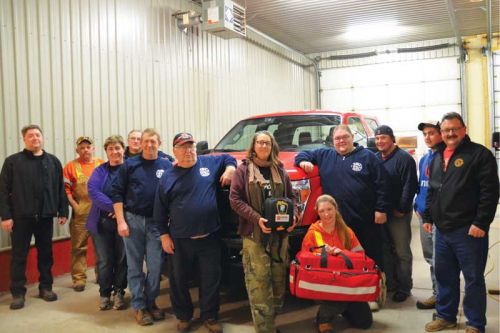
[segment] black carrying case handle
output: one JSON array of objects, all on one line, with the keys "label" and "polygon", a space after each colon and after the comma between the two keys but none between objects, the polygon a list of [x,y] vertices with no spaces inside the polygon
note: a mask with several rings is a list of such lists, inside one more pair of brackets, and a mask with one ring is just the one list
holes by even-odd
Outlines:
[{"label": "black carrying case handle", "polygon": [[[312,247],[309,249],[312,253],[314,249],[321,249],[320,267],[323,268],[327,268],[328,256],[325,245],[320,246]],[[336,255],[339,255],[344,261],[347,269],[353,269],[353,265],[352,262],[347,255],[346,255],[342,252],[340,252]]]}]

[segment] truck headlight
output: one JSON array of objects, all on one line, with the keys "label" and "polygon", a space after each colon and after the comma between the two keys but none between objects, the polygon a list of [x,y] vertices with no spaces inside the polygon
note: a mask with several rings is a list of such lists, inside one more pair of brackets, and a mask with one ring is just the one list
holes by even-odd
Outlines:
[{"label": "truck headlight", "polygon": [[311,193],[311,189],[309,180],[306,179],[304,180],[291,181],[292,185],[292,188],[295,195],[299,213],[301,218],[302,218],[302,214],[305,209],[308,200]]}]

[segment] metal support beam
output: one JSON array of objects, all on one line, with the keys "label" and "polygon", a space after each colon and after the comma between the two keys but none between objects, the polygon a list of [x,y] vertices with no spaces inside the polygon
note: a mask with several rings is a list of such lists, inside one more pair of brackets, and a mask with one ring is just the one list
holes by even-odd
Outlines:
[{"label": "metal support beam", "polygon": [[462,115],[466,124],[467,124],[467,100],[465,88],[466,86],[465,65],[466,59],[466,54],[463,45],[462,38],[457,22],[455,13],[455,9],[453,6],[453,0],[444,0],[447,6],[450,23],[452,27],[456,40],[456,42],[459,47],[460,57],[459,56],[460,68],[461,90],[461,97]]},{"label": "metal support beam", "polygon": [[[488,68],[487,72],[488,78],[488,91],[489,113],[489,136],[487,139],[491,146],[491,136],[495,129],[495,115],[494,86],[494,69],[492,47],[492,7],[491,0],[486,0],[487,6],[487,43],[486,48],[487,64]],[[493,154],[495,154],[495,149],[491,147]]]}]

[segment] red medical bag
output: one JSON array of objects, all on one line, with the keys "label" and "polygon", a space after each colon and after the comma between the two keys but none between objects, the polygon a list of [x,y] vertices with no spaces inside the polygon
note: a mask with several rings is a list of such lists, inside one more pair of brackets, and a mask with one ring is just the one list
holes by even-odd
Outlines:
[{"label": "red medical bag", "polygon": [[296,259],[291,263],[290,270],[290,290],[292,295],[301,298],[319,300],[342,301],[354,301],[365,302],[374,301],[378,298],[380,291],[380,287],[381,273],[374,261],[361,252],[360,253],[345,251],[337,255],[333,255],[327,254],[323,246],[321,254],[308,251],[301,251],[296,255]]}]

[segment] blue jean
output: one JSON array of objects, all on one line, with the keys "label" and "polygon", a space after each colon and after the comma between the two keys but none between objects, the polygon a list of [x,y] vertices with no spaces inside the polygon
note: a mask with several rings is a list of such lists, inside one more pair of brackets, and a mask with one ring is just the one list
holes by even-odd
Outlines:
[{"label": "blue jean", "polygon": [[[127,274],[129,289],[131,293],[131,304],[134,310],[143,309],[150,309],[153,305],[156,298],[159,294],[161,266],[162,262],[162,251],[160,237],[159,233],[153,221],[153,219],[127,212],[125,216],[129,229],[129,237],[125,237],[124,240],[128,269]],[[146,261],[147,274],[143,273],[143,261]]]},{"label": "blue jean", "polygon": [[435,271],[438,287],[438,291],[436,307],[438,317],[442,318],[450,322],[456,322],[460,297],[460,272],[462,272],[465,280],[465,292],[463,302],[463,310],[467,320],[466,324],[475,327],[484,333],[486,322],[486,289],[484,275],[488,250],[488,235],[481,238],[475,238],[468,235],[469,225],[446,233],[441,232],[436,227],[435,246]]},{"label": "blue jean", "polygon": [[413,285],[412,278],[412,270],[413,258],[410,245],[411,241],[411,224],[412,212],[408,212],[401,218],[390,216],[384,227],[385,228],[383,249],[384,251],[384,268],[387,280],[388,289],[394,289],[410,296]]},{"label": "blue jean", "polygon": [[434,268],[434,245],[435,231],[435,227],[433,224],[432,233],[427,233],[423,228],[423,220],[421,216],[417,214],[420,223],[420,238],[423,254],[424,259],[430,266],[430,273],[432,284],[433,295],[437,295],[437,285]]},{"label": "blue jean", "polygon": [[127,265],[123,239],[118,235],[116,227],[116,220],[112,220],[107,218],[101,218],[99,222],[97,233],[92,233],[92,237],[97,255],[97,259],[98,281],[100,288],[99,292],[101,297],[110,297],[112,292],[124,294],[124,290],[127,286]]}]

